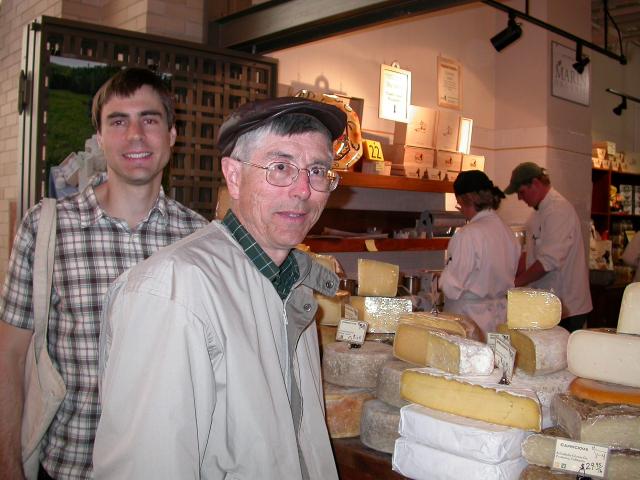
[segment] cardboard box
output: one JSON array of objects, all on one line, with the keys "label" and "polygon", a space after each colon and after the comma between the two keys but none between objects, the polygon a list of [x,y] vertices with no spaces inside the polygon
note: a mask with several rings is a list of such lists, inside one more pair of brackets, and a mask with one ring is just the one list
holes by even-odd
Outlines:
[{"label": "cardboard box", "polygon": [[462,162],[462,154],[457,152],[444,151],[438,150],[436,156],[436,160],[435,167],[440,170],[457,171],[459,172],[461,170]]},{"label": "cardboard box", "polygon": [[604,159],[606,154],[607,153],[605,148],[592,148],[592,157],[595,157],[600,159]]},{"label": "cardboard box", "polygon": [[455,112],[447,110],[441,110],[438,115],[436,134],[435,147],[439,150],[456,151],[458,146],[458,140],[460,124],[460,115]]},{"label": "cardboard box", "polygon": [[596,157],[592,157],[592,167],[595,168],[602,168],[602,161],[603,159]]},{"label": "cardboard box", "polygon": [[463,155],[462,160],[462,164],[461,171],[476,170],[484,171],[485,156],[476,155]]},{"label": "cardboard box", "polygon": [[373,161],[362,159],[362,173],[368,174],[383,175],[390,175],[391,171],[391,161]]},{"label": "cardboard box", "polygon": [[461,172],[453,171],[447,171],[445,180],[449,181],[450,182],[454,182],[459,174]]},{"label": "cardboard box", "polygon": [[605,150],[607,155],[615,155],[616,151],[616,146],[615,142],[607,141],[601,141],[597,142],[593,142],[592,144],[592,148],[601,148]]},{"label": "cardboard box", "polygon": [[427,178],[430,180],[436,180],[440,181],[445,180],[446,176],[446,170],[442,170],[434,168],[427,168]]},{"label": "cardboard box", "polygon": [[406,145],[425,148],[434,148],[434,137],[438,114],[438,111],[429,108],[410,105],[408,111],[409,123],[395,122],[394,139],[394,144]]}]

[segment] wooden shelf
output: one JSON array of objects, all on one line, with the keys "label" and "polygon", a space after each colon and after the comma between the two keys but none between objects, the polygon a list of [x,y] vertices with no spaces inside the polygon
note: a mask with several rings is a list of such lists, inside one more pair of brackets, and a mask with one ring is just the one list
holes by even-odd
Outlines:
[{"label": "wooden shelf", "polygon": [[418,239],[377,239],[373,240],[376,250],[369,250],[364,239],[342,238],[331,239],[321,238],[306,238],[304,244],[308,245],[312,251],[316,253],[325,252],[356,252],[381,251],[441,251],[446,249],[450,238]]},{"label": "wooden shelf", "polygon": [[408,191],[446,193],[453,193],[453,183],[446,181],[439,181],[419,179],[397,176],[376,175],[364,174],[355,172],[341,171],[339,173],[341,177],[340,186],[345,187],[358,187]]}]

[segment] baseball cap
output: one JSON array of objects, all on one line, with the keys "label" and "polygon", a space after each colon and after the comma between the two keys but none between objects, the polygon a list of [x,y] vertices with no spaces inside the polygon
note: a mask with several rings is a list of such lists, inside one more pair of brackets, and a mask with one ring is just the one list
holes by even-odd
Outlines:
[{"label": "baseball cap", "polygon": [[511,194],[516,193],[523,184],[530,183],[535,178],[537,178],[546,173],[544,169],[535,163],[531,162],[525,162],[520,164],[513,170],[510,182],[503,192],[506,194]]},{"label": "baseball cap", "polygon": [[308,99],[297,97],[280,97],[271,99],[258,100],[246,103],[237,108],[223,123],[218,133],[217,144],[222,156],[228,156],[232,151],[238,138],[243,134],[258,128],[275,118],[294,113],[313,116],[318,120],[328,129],[332,140],[335,140],[344,133],[346,126],[346,114],[336,106]]}]

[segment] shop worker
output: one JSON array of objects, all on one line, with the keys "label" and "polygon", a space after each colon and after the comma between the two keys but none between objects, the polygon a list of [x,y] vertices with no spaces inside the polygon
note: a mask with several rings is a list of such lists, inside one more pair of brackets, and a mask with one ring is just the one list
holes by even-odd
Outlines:
[{"label": "shop worker", "polygon": [[[82,192],[57,202],[57,232],[47,347],[49,354],[65,382],[67,393],[45,437],[39,478],[70,479],[91,478],[92,446],[99,416],[98,379],[98,346],[101,305],[109,284],[129,267],[143,260],[162,247],[188,235],[208,223],[203,217],[165,196],[161,187],[162,171],[169,160],[176,135],[172,95],[159,77],[147,69],[131,68],[119,72],[104,84],[94,97],[92,115],[99,143],[106,156],[107,173],[96,176]],[[23,477],[20,446],[25,356],[33,329],[32,278],[35,241],[42,204],[37,204],[26,213],[17,233],[0,302],[0,433],[0,479],[19,479]]]},{"label": "shop worker", "polygon": [[457,230],[449,243],[447,263],[439,280],[439,285],[445,296],[445,311],[466,315],[477,323],[485,335],[489,332],[495,332],[497,324],[506,322],[506,291],[513,287],[520,254],[520,246],[511,230],[496,213],[501,201],[505,196],[503,192],[493,184],[484,172],[477,170],[460,172],[453,185],[459,209],[469,223]]},{"label": "shop worker", "polygon": [[332,296],[338,288],[338,276],[310,260],[310,256],[295,249],[319,217],[339,178],[331,168],[333,156],[332,141],[342,134],[347,123],[345,113],[333,106],[301,98],[286,97],[245,103],[222,124],[217,140],[231,202],[226,216],[127,272],[111,287],[104,312],[100,352],[102,413],[95,442],[94,461],[95,479],[155,478],[166,479],[236,479],[254,480],[337,479],[337,473],[325,422],[318,340],[313,318],[316,310],[313,291]]},{"label": "shop worker", "polygon": [[579,218],[573,206],[551,186],[549,177],[545,169],[532,162],[520,163],[513,171],[510,183],[504,191],[508,194],[517,193],[517,197],[535,210],[527,223],[527,251],[520,263],[514,286],[529,286],[553,291],[562,301],[562,320],[560,325],[572,332],[583,327],[592,309],[587,261]]}]

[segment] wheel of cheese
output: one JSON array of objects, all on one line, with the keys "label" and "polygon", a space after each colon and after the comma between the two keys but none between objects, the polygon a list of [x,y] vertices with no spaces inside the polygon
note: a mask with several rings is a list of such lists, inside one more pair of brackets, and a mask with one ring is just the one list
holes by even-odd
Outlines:
[{"label": "wheel of cheese", "polygon": [[401,373],[408,368],[412,368],[412,364],[399,360],[393,360],[384,364],[379,372],[376,391],[376,397],[380,400],[392,406],[399,408],[408,404],[400,395]]},{"label": "wheel of cheese", "polygon": [[593,401],[597,403],[626,404],[640,406],[640,388],[630,387],[578,377],[571,382],[569,389],[571,394],[579,398]]},{"label": "wheel of cheese", "polygon": [[361,348],[351,348],[347,342],[336,342],[325,346],[323,350],[322,367],[324,380],[337,385],[349,387],[376,388],[378,374],[384,363],[393,359],[392,349],[390,345],[374,342],[365,341]]},{"label": "wheel of cheese", "polygon": [[497,326],[498,333],[509,334],[511,343],[517,352],[515,362],[516,367],[530,375],[547,375],[567,368],[567,348],[569,333],[566,329],[556,326],[549,329],[535,329],[523,330],[509,329],[506,324],[501,324]]},{"label": "wheel of cheese", "polygon": [[327,425],[331,438],[342,438],[357,437],[360,433],[362,408],[365,401],[369,400],[374,398],[374,391],[370,389],[343,387],[324,382],[324,393]]},{"label": "wheel of cheese", "polygon": [[362,413],[360,436],[361,442],[368,447],[381,452],[390,453],[394,451],[395,440],[399,437],[398,428],[400,417],[400,409],[389,405],[377,399],[365,401],[363,406]]}]

